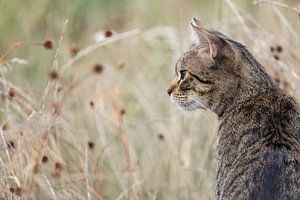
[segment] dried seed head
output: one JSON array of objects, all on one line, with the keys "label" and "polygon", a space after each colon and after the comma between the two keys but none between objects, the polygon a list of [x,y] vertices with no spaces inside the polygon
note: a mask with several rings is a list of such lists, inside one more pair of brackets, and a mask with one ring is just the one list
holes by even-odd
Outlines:
[{"label": "dried seed head", "polygon": [[73,56],[73,57],[77,55],[80,50],[79,46],[75,43],[72,43],[69,48],[69,53],[70,51],[71,56]]},{"label": "dried seed head", "polygon": [[15,188],[11,187],[10,190],[11,193],[14,193],[15,192]]},{"label": "dried seed head", "polygon": [[158,139],[160,140],[164,140],[164,135],[160,133],[159,135],[158,133]]},{"label": "dried seed head", "polygon": [[42,158],[42,163],[47,163],[49,159],[48,158],[48,157],[44,155]]},{"label": "dried seed head", "polygon": [[94,143],[90,141],[89,140],[88,145],[88,146],[91,151],[94,147]]},{"label": "dried seed head", "polygon": [[16,92],[14,88],[9,88],[8,92],[8,96],[11,98],[15,97],[16,96]]},{"label": "dried seed head", "polygon": [[277,55],[275,55],[273,56],[275,60],[280,60],[280,57]]},{"label": "dried seed head", "polygon": [[37,162],[33,167],[33,173],[35,174],[39,172],[39,164]]},{"label": "dried seed head", "polygon": [[122,70],[125,66],[125,62],[121,60],[118,60],[117,65],[116,63],[116,68],[120,70]]},{"label": "dried seed head", "polygon": [[92,101],[90,101],[89,104],[93,109],[94,107],[94,102]]},{"label": "dried seed head", "polygon": [[15,147],[15,143],[12,141],[8,141],[7,146],[9,149],[14,149]]},{"label": "dried seed head", "polygon": [[63,167],[61,163],[57,162],[55,164],[55,169],[63,170],[62,169]]},{"label": "dried seed head", "polygon": [[278,53],[281,53],[283,49],[282,46],[278,45],[277,45],[276,49]]},{"label": "dried seed head", "polygon": [[103,72],[104,68],[102,64],[95,64],[93,67],[93,72],[99,74]]},{"label": "dried seed head", "polygon": [[61,174],[63,169],[63,165],[61,163],[57,162],[55,164],[54,170],[52,174],[54,177],[59,177]]},{"label": "dried seed head", "polygon": [[23,191],[24,190],[20,187],[18,187],[14,189],[14,193],[18,196],[22,196],[21,195]]},{"label": "dried seed head", "polygon": [[53,40],[51,39],[47,39],[43,42],[43,46],[46,48],[44,49],[52,49],[53,47]]},{"label": "dried seed head", "polygon": [[57,80],[59,78],[59,74],[57,70],[53,69],[49,72],[49,76],[50,80]]},{"label": "dried seed head", "polygon": [[105,37],[111,37],[113,34],[111,30],[105,30],[104,33]]},{"label": "dried seed head", "polygon": [[9,125],[10,124],[6,123],[2,125],[2,130],[5,131],[9,129]]},{"label": "dried seed head", "polygon": [[126,112],[126,110],[125,109],[121,109],[120,111],[120,115],[124,115]]}]

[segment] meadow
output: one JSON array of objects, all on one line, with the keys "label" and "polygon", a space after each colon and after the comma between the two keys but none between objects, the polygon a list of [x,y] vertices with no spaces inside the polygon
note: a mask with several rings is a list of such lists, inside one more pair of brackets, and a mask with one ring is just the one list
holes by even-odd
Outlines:
[{"label": "meadow", "polygon": [[214,198],[215,176],[215,152],[217,137],[218,121],[214,114],[206,110],[187,112],[181,111],[168,97],[166,88],[175,75],[174,68],[177,59],[191,44],[191,30],[189,24],[193,16],[201,19],[206,26],[216,29],[246,45],[280,86],[299,101],[300,97],[300,3],[296,0],[267,1],[261,0],[194,0],[190,1],[178,0],[121,0],[42,0],[8,1],[0,0],[0,129],[0,199],[47,199],[154,200],[208,200]]}]

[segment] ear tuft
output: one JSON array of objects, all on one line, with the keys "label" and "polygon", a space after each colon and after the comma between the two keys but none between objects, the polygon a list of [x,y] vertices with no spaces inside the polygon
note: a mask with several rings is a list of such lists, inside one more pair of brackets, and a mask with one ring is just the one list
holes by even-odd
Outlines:
[{"label": "ear tuft", "polygon": [[201,21],[194,17],[193,18],[192,24],[193,23],[198,27],[203,27],[203,25]]},{"label": "ear tuft", "polygon": [[197,31],[198,29],[198,28],[195,24],[194,25],[192,21],[190,24],[194,31]]}]

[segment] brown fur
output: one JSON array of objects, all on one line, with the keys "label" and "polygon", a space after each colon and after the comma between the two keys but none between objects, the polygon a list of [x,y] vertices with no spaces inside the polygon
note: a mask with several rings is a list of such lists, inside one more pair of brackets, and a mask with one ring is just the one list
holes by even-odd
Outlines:
[{"label": "brown fur", "polygon": [[194,110],[200,108],[209,109],[218,115],[220,123],[218,135],[217,156],[217,172],[216,199],[254,199],[261,200],[300,199],[300,115],[299,107],[295,100],[280,89],[263,68],[242,44],[235,42],[219,32],[205,29],[196,18],[192,26],[199,39],[197,43],[181,56],[176,65],[176,78],[167,90],[172,100],[185,110]]}]

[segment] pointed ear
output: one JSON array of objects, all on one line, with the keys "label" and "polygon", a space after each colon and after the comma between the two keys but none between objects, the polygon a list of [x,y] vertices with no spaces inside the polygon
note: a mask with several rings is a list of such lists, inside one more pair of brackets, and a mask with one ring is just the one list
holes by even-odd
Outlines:
[{"label": "pointed ear", "polygon": [[198,19],[194,18],[193,19],[191,25],[191,26],[195,33],[197,37],[199,42],[205,51],[203,52],[207,52],[212,59],[216,58],[221,47],[222,41],[215,35],[206,30],[203,25]]}]

